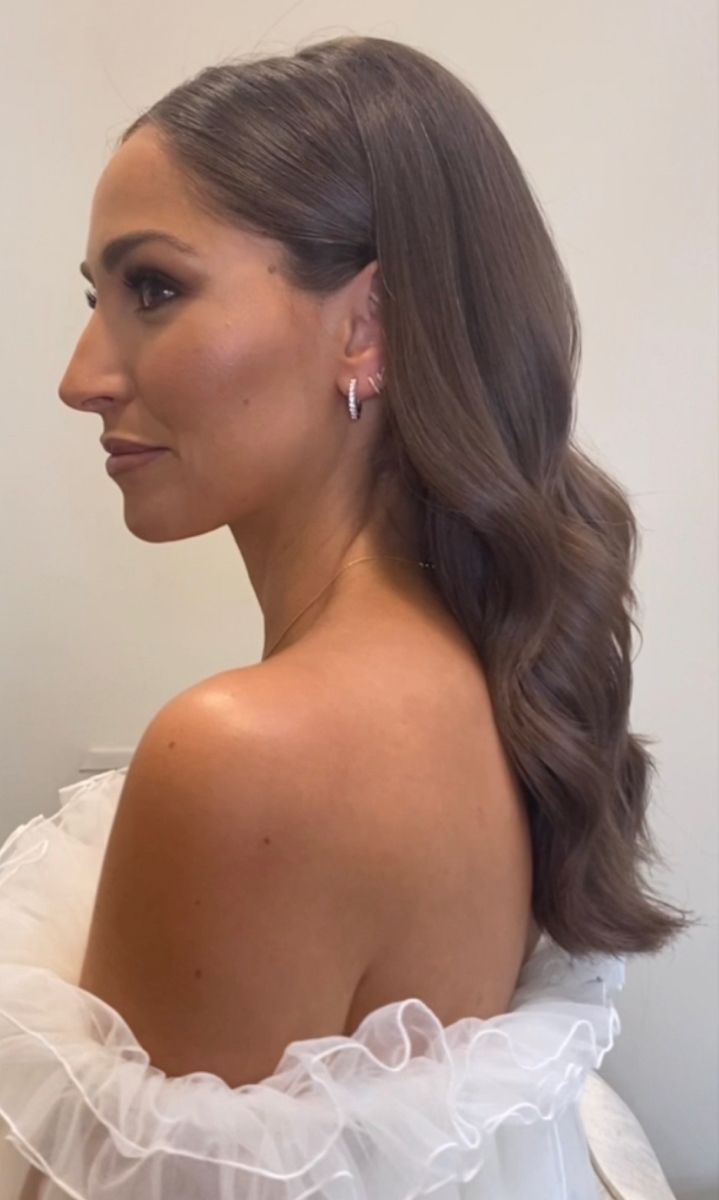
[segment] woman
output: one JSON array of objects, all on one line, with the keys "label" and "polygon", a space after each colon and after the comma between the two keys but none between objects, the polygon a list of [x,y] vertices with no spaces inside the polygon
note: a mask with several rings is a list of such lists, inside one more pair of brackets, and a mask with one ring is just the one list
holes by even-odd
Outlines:
[{"label": "woman", "polygon": [[598,1194],[578,1102],[620,1028],[614,1003],[628,953],[656,953],[693,922],[651,895],[639,867],[656,857],[646,822],[650,754],[628,727],[635,523],[624,493],[570,441],[580,333],[571,289],[538,206],[504,137],[471,90],[430,57],[389,39],[341,37],[284,57],[212,65],[162,98],[127,129],[94,192],[85,274],[92,314],[58,390],[65,405],[101,416],[109,472],[122,493],[126,525],[140,539],[163,543],[229,526],[262,609],[266,638],[261,663],[226,670],[174,697],[148,725],[129,767],[62,790],[60,814],[16,829],[0,856],[0,1113],[28,1175],[11,1196],[50,1198],[409,1200],[410,1196],[584,1199]]}]

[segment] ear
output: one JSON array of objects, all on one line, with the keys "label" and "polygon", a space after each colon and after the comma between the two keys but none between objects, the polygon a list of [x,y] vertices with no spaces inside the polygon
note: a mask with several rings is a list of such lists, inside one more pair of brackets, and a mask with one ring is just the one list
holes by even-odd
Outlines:
[{"label": "ear", "polygon": [[378,262],[374,260],[357,273],[345,290],[345,314],[342,329],[341,358],[338,383],[342,391],[347,392],[351,378],[358,378],[358,392],[362,398],[376,394],[369,381],[384,365],[384,342],[381,321],[381,285]]}]

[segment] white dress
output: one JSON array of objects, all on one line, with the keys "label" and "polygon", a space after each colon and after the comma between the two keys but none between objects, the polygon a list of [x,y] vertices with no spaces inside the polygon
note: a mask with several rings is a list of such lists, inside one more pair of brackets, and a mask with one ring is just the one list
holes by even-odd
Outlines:
[{"label": "white dress", "polygon": [[509,1011],[489,1019],[466,1017],[444,1027],[426,1004],[410,996],[367,1014],[352,1036],[328,1036],[291,1042],[270,1077],[235,1089],[208,1071],[170,1078],[154,1066],[119,1012],[78,985],[103,856],[127,767],[61,788],[59,810],[18,827],[0,849],[0,1200],[19,1200],[29,1162],[38,1166],[50,1182],[42,1200],[207,1200],[409,1200],[430,1195],[436,1200],[596,1200],[601,1194],[581,1117],[580,1100],[585,1083],[613,1045],[621,1025],[612,999],[624,983],[625,959],[610,956],[572,957],[544,934],[522,973]]}]

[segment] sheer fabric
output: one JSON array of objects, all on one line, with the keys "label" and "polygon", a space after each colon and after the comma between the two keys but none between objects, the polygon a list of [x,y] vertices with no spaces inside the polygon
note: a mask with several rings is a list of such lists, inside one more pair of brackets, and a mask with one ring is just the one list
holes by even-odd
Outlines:
[{"label": "sheer fabric", "polygon": [[154,1066],[120,1013],[78,985],[103,855],[127,769],[106,772],[61,789],[59,810],[16,828],[0,850],[0,1167],[4,1180],[1,1200],[18,1200],[28,1163],[36,1164],[49,1180],[48,1200],[400,1200],[431,1195],[437,1200],[595,1200],[601,1195],[579,1109],[584,1084],[613,1045],[621,1025],[613,1000],[625,977],[625,959],[606,956],[572,957],[544,934],[522,972],[509,1011],[489,1019],[466,1017],[445,1028],[426,1004],[411,996],[370,1012],[351,1037],[331,1036],[289,1043],[272,1075],[258,1083],[232,1088],[211,1072],[170,1078]]}]

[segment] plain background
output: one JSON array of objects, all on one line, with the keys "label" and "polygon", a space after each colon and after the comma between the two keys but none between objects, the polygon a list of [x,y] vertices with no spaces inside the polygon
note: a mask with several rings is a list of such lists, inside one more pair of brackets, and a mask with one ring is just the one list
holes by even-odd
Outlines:
[{"label": "plain background", "polygon": [[241,559],[226,531],[163,546],[140,543],[123,526],[121,489],[105,475],[100,421],[61,406],[56,389],[88,313],[78,266],[85,253],[91,195],[115,137],[147,105],[183,78],[220,57],[249,52],[284,53],[321,38],[356,32],[406,41],[436,57],[473,87],[507,136],[545,210],[577,293],[583,330],[583,357],[578,392],[578,438],[629,490],[643,533],[637,578],[643,642],[636,652],[632,727],[655,738],[660,774],[650,820],[668,869],[652,879],[665,897],[699,913],[705,924],[657,957],[631,960],[619,1006],[623,1032],[601,1071],[640,1119],[680,1200],[706,1200],[717,1195],[717,632],[717,211],[717,8],[713,0],[493,0],[299,2],[209,0],[183,8],[166,0],[29,0],[5,6],[0,94],[3,154],[2,221],[2,683],[0,840],[19,822],[56,810],[58,788],[74,780],[91,746],[134,746],[155,711],[176,692],[216,672],[261,658],[262,620]]}]

